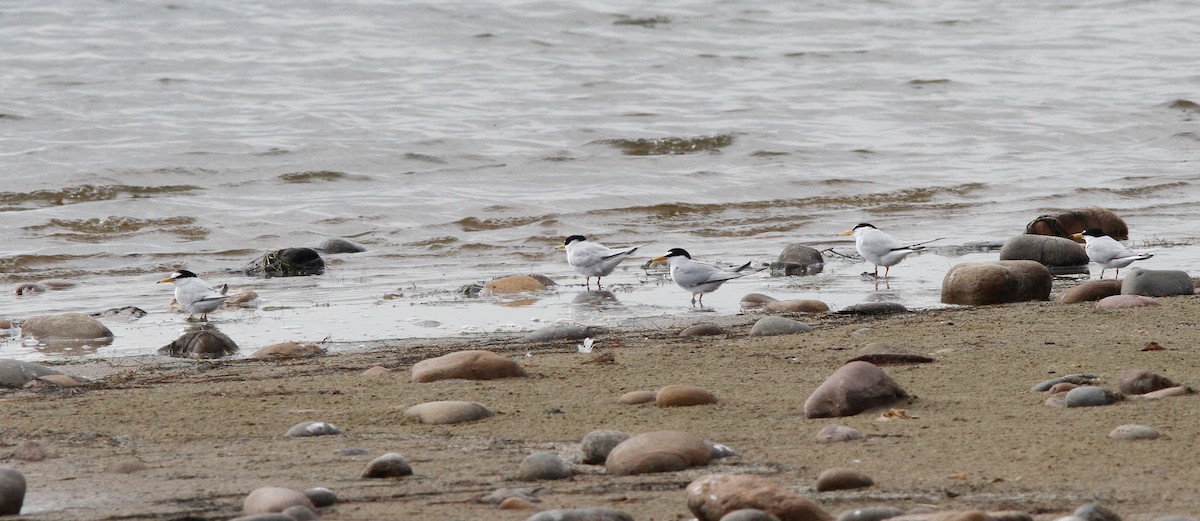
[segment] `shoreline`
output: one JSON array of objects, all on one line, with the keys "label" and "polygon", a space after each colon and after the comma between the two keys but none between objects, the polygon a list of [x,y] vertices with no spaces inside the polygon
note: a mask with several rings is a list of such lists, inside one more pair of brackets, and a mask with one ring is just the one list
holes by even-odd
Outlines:
[{"label": "shoreline", "polygon": [[[260,486],[329,487],[341,501],[321,512],[326,519],[378,519],[400,513],[407,519],[489,518],[523,520],[533,511],[505,511],[473,500],[500,488],[546,487],[537,509],[611,506],[640,519],[688,519],[684,485],[709,473],[756,473],[810,498],[834,515],[855,507],[888,505],[903,509],[1022,511],[1039,520],[1055,519],[1096,500],[1131,521],[1199,512],[1200,502],[1187,485],[1200,479],[1200,470],[1180,456],[1200,449],[1200,418],[1195,395],[1154,400],[1128,400],[1109,406],[1066,409],[1042,405],[1045,395],[1028,390],[1036,382],[1070,373],[1087,372],[1101,376],[1098,384],[1114,390],[1118,371],[1129,368],[1146,369],[1193,387],[1200,379],[1200,362],[1195,359],[1200,296],[1160,298],[1160,306],[1101,313],[1091,304],[1038,302],[987,307],[937,309],[894,315],[793,316],[814,326],[813,332],[773,337],[746,336],[757,315],[682,317],[649,328],[615,327],[597,335],[593,354],[576,353],[577,341],[542,344],[519,343],[517,334],[385,341],[370,349],[305,359],[201,361],[139,357],[55,364],[63,372],[98,378],[102,385],[84,390],[3,391],[0,400],[10,412],[0,439],[7,452],[20,441],[37,441],[59,456],[39,461],[5,460],[27,475],[26,519],[171,519],[185,514],[205,520],[238,516],[244,496]],[[873,341],[886,341],[936,359],[934,363],[882,366],[914,399],[892,407],[907,409],[911,420],[880,421],[881,407],[846,418],[805,419],[802,402],[832,371]],[[739,455],[686,471],[625,477],[606,476],[602,466],[578,464],[578,440],[596,428],[635,433],[678,429],[731,447]],[[409,382],[409,371],[416,361],[463,349],[487,349],[518,361],[528,377],[486,381]],[[482,402],[498,414],[482,421],[453,425],[422,425],[402,416],[408,406],[437,399]],[[718,397],[717,405],[673,408],[617,404],[619,395],[679,383],[701,386]],[[537,451],[553,451],[571,462],[576,476],[562,481],[521,482],[514,479],[522,458]],[[859,491],[814,492],[816,474],[833,467],[851,467],[872,477],[876,485]],[[394,481],[357,478],[368,460],[396,451],[410,460],[416,475]],[[1127,423],[1147,423],[1166,435],[1150,442],[1107,439],[1111,429]],[[290,426],[306,420],[333,422],[342,435],[297,439],[282,436]],[[816,431],[832,423],[857,428],[867,436],[862,442],[817,444]],[[680,338],[682,322],[727,321],[725,336]],[[109,465],[133,459],[149,468],[128,475],[104,472]],[[391,372],[371,378],[360,373],[379,364]],[[337,456],[346,448],[366,449],[365,456]],[[1168,348],[1164,351],[1140,351],[1150,340]]]}]

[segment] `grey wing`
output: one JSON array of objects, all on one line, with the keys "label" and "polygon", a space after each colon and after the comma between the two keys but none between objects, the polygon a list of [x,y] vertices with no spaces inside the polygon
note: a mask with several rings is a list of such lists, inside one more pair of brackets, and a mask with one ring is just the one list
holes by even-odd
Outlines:
[{"label": "grey wing", "polygon": [[714,282],[720,282],[742,277],[750,273],[730,272],[709,264],[697,262],[692,262],[680,267],[676,274],[677,277],[683,277],[686,282],[692,285],[696,285]]}]

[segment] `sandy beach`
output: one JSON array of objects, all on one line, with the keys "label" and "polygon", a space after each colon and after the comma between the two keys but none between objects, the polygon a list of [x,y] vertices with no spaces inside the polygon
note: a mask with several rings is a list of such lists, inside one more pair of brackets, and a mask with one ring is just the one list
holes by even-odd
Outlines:
[{"label": "sandy beach", "polygon": [[[749,327],[760,315],[708,316],[608,330],[597,336],[594,353],[578,353],[575,342],[528,344],[506,335],[382,342],[365,351],[288,361],[196,361],[149,357],[60,365],[56,369],[96,379],[88,389],[4,390],[0,464],[19,468],[29,481],[24,519],[226,519],[240,515],[243,498],[258,486],[330,487],[341,501],[321,511],[322,519],[526,519],[533,511],[503,511],[475,500],[499,488],[543,487],[537,509],[611,507],[642,520],[690,519],[684,486],[709,473],[755,473],[811,498],[834,516],[857,506],[892,506],[904,509],[1019,511],[1047,521],[1065,515],[1086,502],[1099,502],[1131,521],[1200,513],[1195,455],[1200,444],[1200,412],[1194,395],[1153,400],[1130,399],[1103,407],[1063,408],[1043,405],[1046,395],[1029,390],[1037,382],[1072,373],[1097,374],[1099,385],[1115,390],[1117,373],[1126,368],[1146,369],[1190,386],[1197,382],[1200,297],[1173,297],[1157,306],[1103,313],[1090,304],[1033,303],[876,316],[795,316],[816,328],[808,334],[749,338]],[[882,367],[913,399],[890,407],[907,410],[908,419],[881,420],[883,407],[845,418],[805,419],[803,401],[833,371],[873,341],[886,341],[935,358],[936,362]],[[607,476],[603,467],[579,464],[578,441],[593,429],[615,429],[633,433],[676,429],[730,446],[739,455],[686,471],[623,477]],[[411,383],[409,370],[416,361],[463,349],[487,349],[516,359],[529,376],[499,380]],[[485,420],[455,425],[424,425],[402,416],[405,407],[436,399],[482,402],[498,414]],[[719,398],[716,405],[671,408],[616,403],[621,394],[679,383],[701,386]],[[532,483],[514,480],[521,459],[537,451],[552,451],[572,462],[573,478]],[[854,491],[816,493],[813,482],[822,469],[847,466],[870,476],[876,485]],[[397,480],[359,479],[366,462],[388,452],[399,452],[411,462],[415,475]],[[285,438],[286,429],[305,420],[329,421],[341,429],[341,436]],[[1122,424],[1149,424],[1165,435],[1156,440],[1124,441],[1107,438],[1109,431]],[[832,423],[859,429],[866,440],[829,444],[816,443],[816,432]],[[677,332],[688,322],[723,322],[727,336],[680,338]],[[54,457],[28,462],[9,455],[24,440],[43,444]],[[141,461],[147,469],[127,474],[112,472],[111,464]],[[360,374],[375,365],[391,370],[381,377]],[[1158,342],[1166,350],[1142,351],[1148,342]],[[365,449],[362,455],[345,455],[344,449]]]}]

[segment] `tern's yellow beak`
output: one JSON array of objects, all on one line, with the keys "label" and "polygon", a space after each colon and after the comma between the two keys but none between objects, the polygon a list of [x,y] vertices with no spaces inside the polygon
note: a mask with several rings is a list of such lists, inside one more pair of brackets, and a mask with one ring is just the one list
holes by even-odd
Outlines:
[{"label": "tern's yellow beak", "polygon": [[566,249],[566,245],[561,244],[556,247],[556,250],[564,250]]},{"label": "tern's yellow beak", "polygon": [[649,263],[653,263],[665,261],[669,258],[665,256],[661,256],[654,258],[650,259]]},{"label": "tern's yellow beak", "polygon": [[1072,239],[1082,240],[1084,237],[1082,232],[1081,232],[1071,235]]},{"label": "tern's yellow beak", "polygon": [[840,236],[844,236],[853,235],[854,231],[855,230],[847,230],[836,235]]},{"label": "tern's yellow beak", "polygon": [[173,278],[167,278],[157,282],[157,283],[161,283],[172,282],[176,279]]}]

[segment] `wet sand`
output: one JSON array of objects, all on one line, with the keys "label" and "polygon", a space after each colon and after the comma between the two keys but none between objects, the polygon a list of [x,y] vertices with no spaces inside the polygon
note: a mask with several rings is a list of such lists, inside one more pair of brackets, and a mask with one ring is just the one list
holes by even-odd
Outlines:
[{"label": "wet sand", "polygon": [[[322,511],[322,519],[526,519],[532,511],[502,511],[474,500],[503,487],[544,487],[538,509],[604,506],[623,510],[639,520],[690,519],[683,487],[701,475],[718,472],[757,473],[811,498],[834,516],[853,507],[887,505],[902,508],[1018,510],[1045,521],[1066,515],[1083,503],[1098,501],[1130,521],[1200,513],[1195,455],[1200,447],[1198,395],[1071,409],[1050,407],[1029,387],[1043,380],[1072,373],[1093,373],[1113,391],[1120,370],[1139,367],[1194,387],[1200,377],[1200,297],[1160,298],[1162,306],[1100,313],[1092,304],[1031,303],[981,308],[944,309],[897,315],[797,317],[816,327],[812,333],[766,338],[747,337],[756,315],[696,316],[611,329],[598,336],[593,354],[576,353],[576,343],[526,344],[506,335],[381,342],[364,351],[287,361],[182,361],[150,356],[61,365],[61,371],[95,378],[100,385],[85,390],[2,391],[1,455],[26,439],[44,444],[59,456],[40,461],[0,460],[23,471],[30,485],[24,512],[29,519],[225,519],[238,515],[245,495],[260,486],[327,487],[337,492],[341,502]],[[573,479],[532,483],[514,480],[520,461],[534,451],[552,451],[577,462],[578,441],[589,431],[603,428],[638,433],[666,429],[686,431],[730,446],[740,455],[687,471],[627,477],[608,477],[600,466],[574,465]],[[934,363],[883,367],[914,399],[892,406],[906,409],[911,419],[882,421],[880,408],[842,419],[805,419],[803,401],[825,378],[866,344],[881,339],[936,358]],[[483,348],[514,357],[529,372],[527,378],[411,384],[408,373],[414,362],[456,350]],[[421,425],[402,416],[406,407],[432,400],[470,400],[490,406],[498,415],[478,422],[446,426]],[[719,404],[680,408],[618,405],[620,394],[678,383],[698,385],[716,394]],[[872,477],[877,485],[857,491],[816,493],[816,475],[829,467],[851,467]],[[389,451],[408,457],[416,475],[395,481],[358,479],[367,461]],[[1114,427],[1132,423],[1152,425],[1166,435],[1152,441],[1116,441],[1106,436]],[[284,438],[287,428],[310,419],[338,425],[343,435],[311,438]],[[833,423],[860,429],[867,440],[834,444],[816,443],[816,431]],[[724,321],[728,336],[681,338],[676,334],[689,321]],[[104,471],[110,464],[133,459],[150,468],[128,475]],[[388,376],[368,377],[360,373],[378,364],[392,370]],[[365,448],[366,456],[337,456],[337,450]],[[1168,350],[1141,351],[1152,340]]]}]

